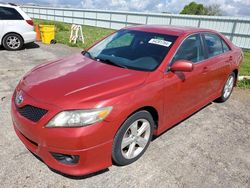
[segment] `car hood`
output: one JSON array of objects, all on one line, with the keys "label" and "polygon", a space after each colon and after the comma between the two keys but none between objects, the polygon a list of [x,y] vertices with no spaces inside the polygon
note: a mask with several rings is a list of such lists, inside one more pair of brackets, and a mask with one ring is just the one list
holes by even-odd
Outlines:
[{"label": "car hood", "polygon": [[74,56],[59,60],[36,67],[26,74],[20,83],[19,87],[27,94],[40,101],[52,104],[62,107],[66,105],[81,103],[91,100],[97,100],[97,98],[103,98],[109,95],[115,95],[117,92],[120,93],[126,90],[136,87],[144,82],[149,73],[145,72],[126,69],[106,64],[90,59],[80,54]]}]

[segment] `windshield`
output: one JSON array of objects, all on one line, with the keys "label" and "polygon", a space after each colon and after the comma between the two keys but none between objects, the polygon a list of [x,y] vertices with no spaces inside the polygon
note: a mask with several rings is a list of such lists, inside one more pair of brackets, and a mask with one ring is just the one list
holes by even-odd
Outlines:
[{"label": "windshield", "polygon": [[141,31],[127,30],[124,29],[117,32],[100,42],[83,54],[88,57],[96,60],[102,63],[105,63],[124,68],[146,71],[152,71],[156,69],[161,63],[168,52],[177,38],[177,36],[146,32]]}]

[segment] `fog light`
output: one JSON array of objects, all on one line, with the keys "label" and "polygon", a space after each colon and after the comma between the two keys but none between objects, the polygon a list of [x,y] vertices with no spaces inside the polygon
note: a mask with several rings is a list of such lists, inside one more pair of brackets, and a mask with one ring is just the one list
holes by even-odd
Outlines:
[{"label": "fog light", "polygon": [[51,154],[58,162],[69,165],[73,165],[78,163],[79,161],[79,156],[77,155],[71,155],[56,153],[52,153],[51,151]]}]

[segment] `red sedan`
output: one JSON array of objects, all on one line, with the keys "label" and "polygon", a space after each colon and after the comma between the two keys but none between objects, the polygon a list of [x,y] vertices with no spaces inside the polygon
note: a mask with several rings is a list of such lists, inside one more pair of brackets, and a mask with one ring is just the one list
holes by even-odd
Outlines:
[{"label": "red sedan", "polygon": [[108,167],[113,164],[120,165],[128,165],[141,157],[149,145],[153,135],[158,135],[192,114],[214,100],[224,102],[229,98],[237,80],[239,65],[242,60],[242,51],[221,34],[211,30],[181,27],[159,26],[136,26],[119,30],[96,44],[88,50],[77,55],[38,66],[26,74],[18,84],[12,98],[12,117],[15,130],[19,138],[30,151],[42,159],[49,167],[63,173],[77,176],[94,172]]}]

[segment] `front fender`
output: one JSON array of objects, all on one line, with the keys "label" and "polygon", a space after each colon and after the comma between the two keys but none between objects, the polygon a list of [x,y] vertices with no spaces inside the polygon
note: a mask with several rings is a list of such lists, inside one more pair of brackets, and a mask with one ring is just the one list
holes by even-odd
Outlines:
[{"label": "front fender", "polygon": [[163,94],[163,90],[162,85],[163,80],[158,81],[147,84],[144,85],[138,88],[137,88],[131,92],[128,92],[122,95],[121,95],[115,99],[115,103],[113,105],[113,109],[111,113],[106,119],[106,121],[116,121],[118,118],[119,125],[117,125],[117,130],[118,130],[124,121],[131,115],[135,112],[142,108],[148,107],[152,107],[157,111],[159,119],[158,120],[158,126],[160,126],[164,123],[163,120],[163,108],[164,104],[163,99],[164,99]]}]

